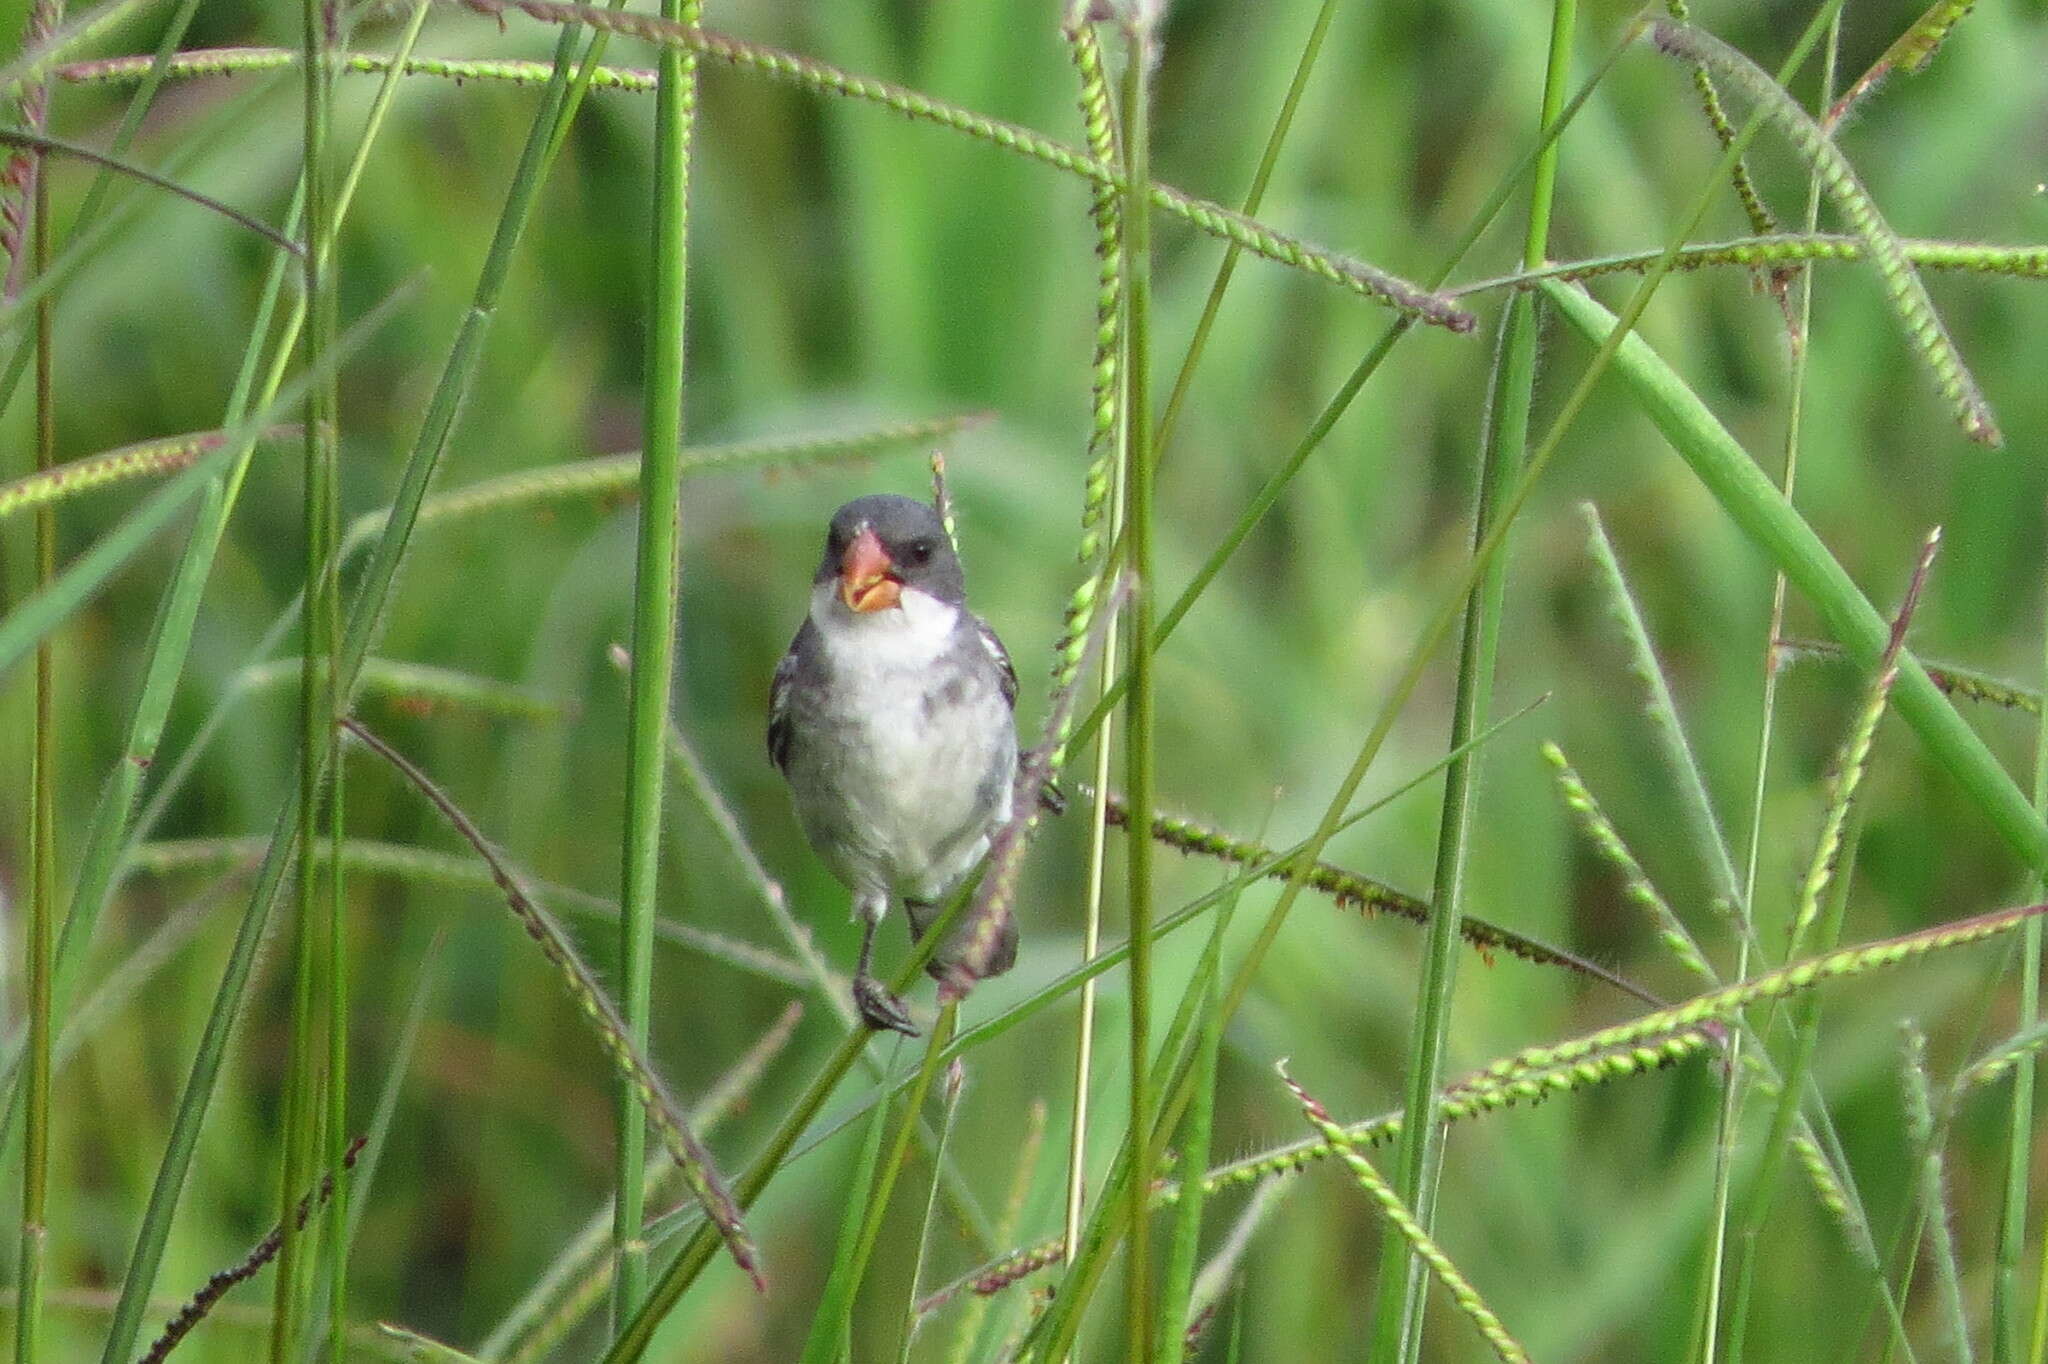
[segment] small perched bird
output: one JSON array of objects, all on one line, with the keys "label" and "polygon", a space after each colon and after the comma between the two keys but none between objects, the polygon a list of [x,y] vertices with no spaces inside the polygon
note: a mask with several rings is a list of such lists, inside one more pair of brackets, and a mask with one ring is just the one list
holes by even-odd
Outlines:
[{"label": "small perched bird", "polygon": [[[1017,683],[1011,660],[991,627],[966,609],[963,569],[942,521],[932,507],[906,497],[874,494],[846,503],[832,517],[805,619],[773,677],[767,738],[770,758],[789,782],[796,814],[814,850],[853,895],[853,911],[864,927],[852,995],[869,1026],[917,1035],[903,1006],[872,974],[874,932],[894,899],[902,899],[913,937],[922,937],[944,899],[983,857],[991,837],[1011,816],[1018,757],[1014,718]],[[1014,963],[1017,943],[1016,921],[1006,915],[981,975],[1000,974]],[[942,979],[959,945],[951,942],[935,953],[927,969]]]}]

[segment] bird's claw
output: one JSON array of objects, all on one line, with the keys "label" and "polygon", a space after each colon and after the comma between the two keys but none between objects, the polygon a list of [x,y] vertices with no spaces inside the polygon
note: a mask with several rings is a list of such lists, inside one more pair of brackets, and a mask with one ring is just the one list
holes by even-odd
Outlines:
[{"label": "bird's claw", "polygon": [[871,1029],[895,1031],[911,1038],[919,1035],[902,1001],[869,975],[861,974],[854,978],[852,991],[855,1003],[863,1019]]}]

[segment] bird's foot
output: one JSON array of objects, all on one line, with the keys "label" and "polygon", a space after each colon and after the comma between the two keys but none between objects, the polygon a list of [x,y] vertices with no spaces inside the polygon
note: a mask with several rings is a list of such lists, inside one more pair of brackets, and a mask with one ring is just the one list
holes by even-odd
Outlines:
[{"label": "bird's foot", "polygon": [[919,1035],[902,1001],[886,989],[870,975],[862,973],[855,976],[852,989],[854,1000],[862,1017],[871,1029],[894,1031],[913,1038]]}]

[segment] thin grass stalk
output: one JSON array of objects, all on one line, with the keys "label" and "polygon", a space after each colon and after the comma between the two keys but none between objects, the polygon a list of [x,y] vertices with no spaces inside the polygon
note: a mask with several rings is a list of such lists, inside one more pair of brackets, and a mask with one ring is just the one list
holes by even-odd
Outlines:
[{"label": "thin grass stalk", "polygon": [[[1411,1029],[1407,1076],[1409,1122],[1396,1158],[1395,1189],[1426,1234],[1433,1220],[1443,1134],[1434,1114],[1450,1020],[1474,813],[1478,801],[1479,759],[1475,754],[1452,762],[1447,771],[1440,816],[1429,920]],[[1480,444],[1472,527],[1474,556],[1492,537],[1505,497],[1526,457],[1536,366],[1537,333],[1533,306],[1512,298],[1504,314],[1486,421]],[[1487,725],[1506,584],[1506,555],[1496,550],[1476,581],[1464,614],[1449,748],[1460,748]],[[1412,1360],[1420,1351],[1423,1289],[1422,1262],[1407,1242],[1388,1237],[1382,1252],[1373,1359]],[[1566,97],[1577,0],[1554,0],[1537,128],[1539,136],[1557,122]],[[1534,162],[1523,258],[1525,268],[1545,260],[1560,146],[1551,140]]]},{"label": "thin grass stalk", "polygon": [[[1941,537],[1938,529],[1927,537],[1891,631],[1891,638],[1850,733],[1841,746],[1834,789],[1801,886],[1790,929],[1787,959],[1805,957],[1817,922],[1823,951],[1835,947],[1844,917],[1863,813],[1856,796],[1898,671],[1898,658]],[[1743,1252],[1730,1325],[1728,1360],[1736,1364],[1744,1357],[1749,1308],[1761,1256],[1761,1239],[1770,1217],[1780,1159],[1792,1137],[1797,1107],[1818,1045],[1820,1001],[1807,996],[1793,1006],[1791,1053],[1740,1217]],[[1768,1021],[1758,1032],[1769,1033]]]},{"label": "thin grass stalk", "polygon": [[[2043,713],[2042,694],[2039,690],[2019,686],[1983,672],[1948,663],[1938,663],[1922,660],[1932,682],[1945,694],[2031,715],[2039,719]],[[1781,663],[1811,660],[1842,662],[1848,658],[1846,650],[1833,642],[1797,637],[1780,637],[1776,644]]]},{"label": "thin grass stalk", "polygon": [[[41,1357],[45,1260],[48,1242],[47,1211],[49,1147],[52,1123],[52,1060],[56,1027],[51,980],[56,901],[55,784],[55,680],[53,646],[47,637],[38,644],[34,683],[34,725],[30,761],[30,890],[26,950],[29,1068],[16,1312],[16,1364],[34,1364]],[[46,296],[35,307],[35,468],[47,472],[55,463],[52,305]],[[32,268],[39,274],[47,269],[49,256],[50,174],[43,157],[31,162]],[[56,529],[53,509],[39,509],[35,526],[35,577],[40,589],[56,576]],[[31,8],[28,30],[31,41],[56,28],[62,19],[61,0],[40,1]],[[45,81],[37,93],[22,100],[33,127],[47,122],[49,87]]]},{"label": "thin grass stalk", "polygon": [[[1747,1008],[1759,1002],[1799,997],[1825,981],[1849,979],[2011,933],[2048,910],[2044,903],[1988,913],[1895,937],[1831,951],[1732,985],[1722,986],[1644,1016],[1555,1043],[1526,1048],[1464,1077],[1444,1092],[1441,1111],[1446,1120],[1464,1120],[1640,1074],[1698,1055],[1716,1045]],[[1309,1162],[1336,1154],[1330,1143],[1309,1139],[1221,1165],[1204,1176],[1201,1186],[1207,1194],[1302,1168]],[[1017,1251],[975,1271],[964,1282],[1007,1281],[1059,1260],[1057,1239]],[[1398,1112],[1345,1126],[1346,1141],[1358,1146],[1381,1145],[1396,1139],[1405,1123]],[[1155,1206],[1172,1206],[1183,1195],[1179,1185],[1168,1183],[1154,1191]],[[955,1053],[988,1038],[987,1026],[962,1035],[953,1046]],[[1986,1058],[1984,1074],[1995,1074],[2012,1060],[2002,1051]],[[2014,1048],[2037,1045],[2037,1036],[2015,1038]],[[948,1294],[933,1294],[934,1305]]]},{"label": "thin grass stalk", "polygon": [[[1157,1328],[1158,1357],[1171,1360],[1185,1353],[1185,1340],[1197,1325],[1192,1298],[1204,1206],[1200,1179],[1183,1179],[1189,1187],[1178,1208],[1161,1288]],[[1178,1165],[1182,1172],[1199,1172],[1207,1169],[1212,1136],[1222,1022],[1215,971],[1211,970],[1201,987],[1206,1000],[1195,1058],[1196,1090],[1182,1134]],[[1229,919],[1219,915],[1214,935],[1219,939]]]},{"label": "thin grass stalk", "polygon": [[[958,1001],[944,1002],[927,1042],[925,1055],[909,1091],[903,1113],[873,1183],[849,1203],[862,1209],[858,1235],[849,1255],[842,1253],[834,1267],[832,1282],[813,1325],[812,1342],[846,1340],[851,1330],[851,1315],[913,1137],[921,1121],[924,1103],[938,1074],[946,1044],[951,1040],[957,1023]],[[802,1364],[831,1364],[831,1356],[807,1351]],[[885,1110],[877,1108],[877,1121]]]},{"label": "thin grass stalk", "polygon": [[916,1232],[916,1252],[912,1263],[908,1290],[899,1322],[899,1341],[896,1357],[897,1364],[911,1364],[911,1352],[920,1321],[917,1308],[931,1247],[935,1213],[942,1184],[941,1172],[965,1087],[965,1072],[961,1062],[955,1061],[948,1067],[944,1083],[942,1117],[939,1126],[933,1167]]},{"label": "thin grass stalk", "polygon": [[[1008,1196],[998,1222],[997,1244],[1008,1244],[1013,1240],[1035,1172],[1046,1126],[1047,1112],[1043,1100],[1034,1100],[1027,1112],[1027,1122]],[[975,1293],[970,1299],[956,1330],[953,1348],[946,1358],[946,1364],[967,1364],[989,1306],[990,1295]],[[951,1295],[952,1289],[943,1289],[918,1303],[920,1316],[928,1314]],[[1055,1259],[1065,1243],[1063,1239],[1052,1251]]]},{"label": "thin grass stalk", "polygon": [[1655,886],[1583,780],[1554,742],[1545,741],[1540,749],[1553,774],[1566,805],[1576,817],[1596,852],[1614,867],[1622,878],[1625,898],[1642,910],[1669,954],[1692,975],[1711,986],[1721,983],[1691,933]]},{"label": "thin grass stalk", "polygon": [[[1122,526],[1123,455],[1123,240],[1120,197],[1113,186],[1097,184],[1091,196],[1098,265],[1095,342],[1091,363],[1091,426],[1082,518],[1081,558],[1090,571],[1069,607],[1069,632],[1086,630],[1085,619],[1100,602]],[[1082,987],[1076,1041],[1063,1242],[1064,1253],[1071,1256],[1078,1242],[1086,1194],[1087,1157],[1098,988],[1092,976]],[[1096,28],[1083,17],[1071,16],[1065,29],[1080,85],[1080,106],[1088,150],[1098,161],[1112,162],[1117,155],[1113,105]],[[1107,850],[1107,798],[1114,722],[1106,720],[1095,745],[1095,795],[1090,801],[1082,960],[1085,964],[1099,952]],[[1104,636],[1098,698],[1117,669],[1116,635],[1113,629]]]},{"label": "thin grass stalk", "polygon": [[[389,592],[431,477],[452,434],[455,420],[481,357],[481,346],[509,273],[512,256],[550,164],[544,155],[557,121],[572,118],[577,105],[564,97],[576,31],[566,28],[558,41],[556,73],[543,95],[476,286],[407,461],[389,521],[374,550],[350,613],[337,670],[337,691],[346,703],[355,677],[372,646]],[[296,841],[296,792],[281,813],[271,847],[259,872],[174,1122],[171,1138],[127,1269],[102,1364],[124,1360],[132,1348],[196,1145],[197,1131],[216,1082],[228,1034],[237,1014],[278,887]]]},{"label": "thin grass stalk", "polygon": [[[2030,1055],[2016,1062],[2007,1129],[2006,1166],[1992,1284],[1992,1356],[1995,1364],[2017,1364],[2030,1355],[2038,1362],[2048,1350],[2048,1238],[2044,1238],[2043,1255],[2034,1286],[2033,1328],[2029,1334],[2025,1327],[2025,1297],[2020,1275],[2027,1234],[2030,1174],[2032,1166],[2037,1058]],[[2018,1027],[2023,1032],[2040,1026],[2040,979],[2043,967],[2043,933],[2039,924],[2031,924],[2023,934],[2019,982]],[[2048,817],[2048,707],[2043,708],[2036,729],[2031,790],[2036,811]],[[2037,875],[2033,882],[2037,897],[2048,896],[2048,879]],[[2044,648],[2048,648],[2048,623],[2044,623]],[[2048,684],[2048,660],[2044,660],[2044,684]]]},{"label": "thin grass stalk", "polygon": [[[1646,911],[1667,949],[1690,972],[1712,989],[1723,984],[1692,936],[1651,883],[1589,791],[1554,744],[1542,746],[1568,805],[1580,818],[1597,850],[1622,873],[1628,898]],[[1789,1141],[1814,1187],[1817,1198],[1840,1225],[1859,1266],[1868,1270],[1884,1294],[1894,1322],[1901,1320],[1884,1284],[1883,1272],[1868,1231],[1867,1217],[1824,1154],[1807,1118],[1795,1113]],[[1767,1092],[1800,1093],[1804,1085],[1779,1078],[1747,1021],[1737,1020],[1749,1047],[1745,1064]],[[1818,1110],[1818,1120],[1825,1125],[1827,1114],[1817,1091],[1806,1097]],[[1838,901],[1848,873],[1836,882]]]},{"label": "thin grass stalk", "polygon": [[[325,909],[317,951],[317,995],[324,1001],[326,1052],[322,1110],[327,1170],[339,1172],[351,1144],[348,1113],[349,1010],[346,893],[344,772],[339,759],[341,704],[335,683],[341,640],[339,559],[340,509],[338,374],[330,367],[312,388],[306,441],[321,463],[319,607],[313,616],[322,626],[323,767],[328,775],[325,809],[328,856],[324,868]],[[337,243],[340,218],[332,150],[334,71],[332,53],[340,44],[337,7],[329,0],[305,0],[306,54],[304,78],[307,139],[306,216],[308,258],[314,268],[309,280],[305,359],[315,369],[333,345],[338,326]],[[337,1178],[323,1216],[325,1263],[324,1289],[330,1306],[327,1356],[331,1364],[345,1364],[350,1211],[347,1182]],[[313,1341],[319,1321],[308,1309],[305,1338]]]},{"label": "thin grass stalk", "polygon": [[[350,1143],[339,1166],[324,1172],[313,1201],[330,1201],[345,1182],[365,1196],[372,1187],[430,995],[432,981],[446,936],[437,933],[422,959],[398,1033],[371,1123],[365,1134]],[[143,1357],[140,1364],[159,1364],[228,1290],[263,1266],[281,1233],[275,1230],[255,1252],[234,1268],[215,1275],[166,1327]],[[359,1231],[365,1199],[352,1201],[345,1234],[351,1245]],[[310,1209],[303,1200],[296,1218],[302,1222]],[[351,1175],[346,1182],[337,1178],[337,1171]]]},{"label": "thin grass stalk", "polygon": [[[203,455],[221,448],[227,433],[217,430],[147,440],[55,466],[0,485],[0,519],[56,504],[71,497],[132,479],[151,477],[182,471]],[[265,440],[296,438],[301,432],[296,424],[286,424],[265,433]]]},{"label": "thin grass stalk", "polygon": [[[1712,1361],[1726,1258],[1726,1240],[1736,1136],[1742,1098],[1739,1069],[1745,1037],[1740,1033],[1731,1040],[1718,1118],[1713,1232],[1708,1254],[1708,1276],[1701,1303],[1702,1360]],[[1762,849],[1764,809],[1769,787],[1770,757],[1775,726],[1779,660],[1776,643],[1784,628],[1787,580],[1782,570],[1773,573],[1770,616],[1762,656],[1762,696],[1753,774],[1741,910],[1745,923],[1750,923]],[[1795,497],[1802,432],[1814,278],[1810,268],[1800,272],[1793,306],[1791,373],[1781,490],[1789,505]],[[1830,25],[1823,56],[1822,99],[1830,97],[1835,83],[1841,28],[1839,12]],[[1822,188],[1818,174],[1810,178],[1804,225],[1809,234],[1816,229]],[[1736,979],[1748,977],[1752,933],[1738,935]],[[1739,1340],[1747,1318],[1738,1312],[1736,1328]],[[1704,66],[1695,66],[1696,78],[1711,81]],[[1779,1107],[1797,1100],[1788,1090]]]},{"label": "thin grass stalk", "polygon": [[[1192,1077],[1198,1021],[1213,1020],[1219,1028],[1227,1018],[1213,1007],[1203,1008],[1220,976],[1224,935],[1238,889],[1230,882],[1216,894],[1219,917],[1152,1064],[1156,1070],[1151,1087],[1162,1094],[1175,1090],[1177,1103],[1164,1108],[1151,1132],[1128,1128],[1106,1175],[1096,1209],[1085,1231],[1082,1246],[1060,1295],[1027,1336],[1027,1345],[1039,1342],[1038,1358],[1065,1359],[1076,1346],[1086,1303],[1125,1223],[1130,1202],[1143,1200],[1150,1207],[1150,1185],[1135,1189],[1131,1179],[1139,1149],[1159,1150],[1178,1126],[1193,1096],[1189,1087],[1176,1081]],[[1065,1291],[1078,1282],[1080,1291]]]},{"label": "thin grass stalk", "polygon": [[1916,74],[1925,69],[1953,29],[1974,7],[1974,0],[1936,0],[1897,40],[1826,110],[1822,128],[1832,131],[1895,70],[1903,66],[1909,73]]},{"label": "thin grass stalk", "polygon": [[853,1174],[845,1185],[845,1202],[831,1260],[832,1267],[820,1306],[813,1316],[800,1364],[832,1364],[852,1358],[845,1317],[832,1309],[849,1294],[846,1284],[860,1238],[880,1159],[888,1118],[887,1105],[878,1105],[870,1118]]},{"label": "thin grass stalk", "polygon": [[353,718],[342,723],[351,736],[389,764],[440,814],[487,865],[507,907],[552,967],[616,1070],[631,1077],[646,1112],[683,1173],[710,1226],[759,1291],[766,1288],[754,1246],[708,1152],[681,1108],[631,1037],[619,1011],[565,933],[477,826],[425,773]]},{"label": "thin grass stalk", "polygon": [[[1323,0],[1315,17],[1239,212],[1249,220],[1257,215],[1337,8],[1337,0]],[[1159,419],[1155,444],[1162,460],[1224,297],[1243,251],[1234,241],[1227,245]],[[1092,144],[1089,150],[1100,160],[1107,160]]]},{"label": "thin grass stalk", "polygon": [[1718,905],[1735,920],[1745,942],[1755,937],[1748,910],[1749,900],[1715,810],[1695,749],[1688,736],[1647,626],[1596,507],[1582,503],[1588,530],[1588,551],[1609,598],[1611,616],[1625,639],[1629,669],[1644,690],[1641,699],[1655,751],[1677,791],[1682,838],[1699,860],[1702,873]]},{"label": "thin grass stalk", "polygon": [[[104,1364],[125,1359],[133,1348],[183,1180],[189,1168],[208,1096],[215,1081],[270,909],[279,890],[297,828],[297,781],[294,773],[266,859],[252,890],[251,907],[241,924],[172,1127],[170,1141],[141,1224],[103,1354]],[[187,482],[194,488],[232,457],[245,453],[255,434],[273,415],[267,408],[223,450],[182,475],[165,493],[174,493]],[[325,358],[324,367],[338,364],[395,311],[396,297],[374,309],[344,335]],[[280,390],[275,406],[297,403],[318,373],[309,373]]]},{"label": "thin grass stalk", "polygon": [[[1153,481],[1155,457],[1150,389],[1150,199],[1140,188],[1150,183],[1150,72],[1157,38],[1150,5],[1134,0],[1119,17],[1126,48],[1121,101],[1125,186],[1122,209],[1125,251],[1123,431],[1124,503],[1128,520],[1127,565],[1132,584],[1126,619],[1132,681],[1125,705],[1124,773],[1133,806],[1147,812],[1155,807],[1155,726],[1154,627],[1156,608]],[[1147,1197],[1153,1166],[1153,1096],[1150,1090],[1152,981],[1153,855],[1149,838],[1130,842],[1126,856],[1126,893],[1132,950],[1128,968],[1129,1059],[1130,1077],[1129,1128],[1135,1143],[1126,1217],[1126,1358],[1134,1364],[1150,1364],[1155,1357],[1150,1305],[1152,1293]]]},{"label": "thin grass stalk", "polygon": [[[1711,72],[1704,64],[1694,62],[1691,72],[1695,88],[1700,97],[1703,112],[1718,142],[1725,148],[1734,135],[1734,128],[1727,115]],[[1745,163],[1738,160],[1730,174],[1731,186],[1755,232],[1762,234],[1774,231],[1778,224],[1756,188]],[[1691,15],[1685,0],[1667,0],[1666,9],[1673,19],[1681,23],[1690,23]]]},{"label": "thin grass stalk", "polygon": [[[647,1049],[651,1008],[653,923],[658,910],[662,813],[665,791],[665,728],[674,684],[681,519],[681,453],[683,422],[689,158],[696,100],[696,57],[675,47],[661,49],[655,113],[649,337],[646,364],[627,748],[627,779],[622,850],[620,959],[625,1020],[635,1047]],[[622,1079],[618,1090],[613,1325],[626,1321],[645,1296],[647,1269],[640,1228],[644,1219],[645,1119],[634,1085]],[[662,0],[662,17],[695,27],[701,15],[698,0]],[[594,51],[579,79],[594,66]]]}]

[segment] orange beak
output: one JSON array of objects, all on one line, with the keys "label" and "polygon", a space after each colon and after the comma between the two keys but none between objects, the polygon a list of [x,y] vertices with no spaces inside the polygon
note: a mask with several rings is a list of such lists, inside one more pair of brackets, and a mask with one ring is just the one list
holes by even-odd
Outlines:
[{"label": "orange beak", "polygon": [[901,584],[893,575],[893,563],[872,529],[863,527],[844,552],[839,572],[839,593],[846,605],[855,612],[868,613],[896,606],[900,598]]}]

